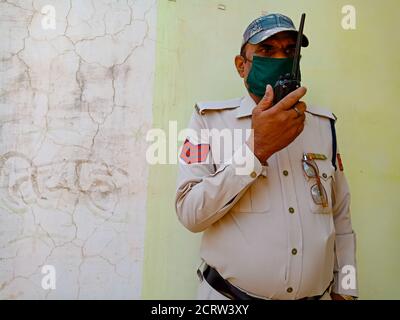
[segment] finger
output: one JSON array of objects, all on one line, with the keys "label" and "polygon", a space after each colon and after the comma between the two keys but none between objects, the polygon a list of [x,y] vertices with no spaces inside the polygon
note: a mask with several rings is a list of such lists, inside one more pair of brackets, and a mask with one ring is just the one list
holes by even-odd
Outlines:
[{"label": "finger", "polygon": [[296,130],[298,136],[304,129],[304,122],[302,123],[298,126]]},{"label": "finger", "polygon": [[299,102],[296,104],[290,109],[286,112],[290,112],[291,117],[295,119],[301,116],[305,113],[306,109],[306,104],[303,102]]},{"label": "finger", "polygon": [[293,121],[293,125],[298,125],[305,122],[306,117],[304,113],[302,115],[297,117],[292,120]]},{"label": "finger", "polygon": [[287,112],[290,112],[291,118],[296,119],[302,116],[303,114],[295,105],[294,107],[288,110]]},{"label": "finger", "polygon": [[293,109],[291,109],[288,111],[285,112],[289,112],[289,117],[290,125],[295,126],[296,126],[305,121],[306,118],[305,113],[303,113],[300,115],[298,115],[296,111]]},{"label": "finger", "polygon": [[260,102],[259,102],[258,106],[262,112],[263,111],[269,109],[273,104],[274,95],[272,86],[268,84],[266,88],[266,91],[264,96]]},{"label": "finger", "polygon": [[299,88],[289,94],[281,100],[276,104],[276,108],[283,110],[287,110],[291,108],[294,105],[306,94],[307,90],[305,87],[299,87]]},{"label": "finger", "polygon": [[300,126],[304,126],[305,124],[305,115],[302,115],[302,116],[291,120],[290,124],[291,126],[296,128]]},{"label": "finger", "polygon": [[307,106],[305,102],[301,101],[300,101],[295,105],[299,111],[303,113],[307,110]]}]

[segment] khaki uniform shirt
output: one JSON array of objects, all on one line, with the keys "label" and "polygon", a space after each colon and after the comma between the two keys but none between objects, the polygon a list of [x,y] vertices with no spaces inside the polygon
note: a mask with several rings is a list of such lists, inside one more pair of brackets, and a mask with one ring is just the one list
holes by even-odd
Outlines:
[{"label": "khaki uniform shirt", "polygon": [[[274,299],[295,299],[322,294],[334,279],[333,292],[357,296],[357,288],[340,285],[344,279],[343,267],[349,266],[355,270],[355,235],[352,229],[350,217],[350,194],[344,171],[332,166],[332,136],[329,118],[335,117],[332,113],[311,107],[307,108],[304,131],[289,145],[270,157],[264,167],[248,147],[245,141],[233,142],[230,148],[209,138],[203,129],[218,129],[232,132],[251,128],[251,113],[256,104],[250,95],[242,98],[218,102],[197,103],[189,127],[188,141],[199,151],[202,144],[210,149],[205,148],[202,155],[190,164],[180,159],[176,197],[176,212],[181,223],[192,232],[203,232],[201,247],[201,258],[215,269],[233,285],[253,296]],[[303,153],[326,154],[327,160],[314,160],[318,166],[320,178],[328,198],[328,206],[317,205],[313,200],[310,190],[317,180],[305,176],[302,166]]]}]

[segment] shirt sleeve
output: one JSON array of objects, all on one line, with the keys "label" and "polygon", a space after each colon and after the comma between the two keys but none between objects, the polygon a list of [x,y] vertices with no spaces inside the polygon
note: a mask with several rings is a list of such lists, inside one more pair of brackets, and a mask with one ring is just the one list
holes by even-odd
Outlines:
[{"label": "shirt sleeve", "polygon": [[350,210],[350,193],[348,183],[344,173],[339,152],[336,159],[337,169],[334,175],[333,198],[333,216],[336,234],[335,245],[335,259],[333,292],[339,294],[348,295],[356,297],[358,296],[358,291],[356,257],[356,235],[352,228]]},{"label": "shirt sleeve", "polygon": [[[206,161],[187,164],[184,160],[179,159],[178,166],[178,176],[175,205],[177,215],[181,223],[189,230],[193,232],[202,232],[226,214],[241,197],[262,172],[262,165],[249,148],[245,142],[239,148],[235,150],[232,158],[221,164],[214,163],[211,151]],[[203,139],[205,136],[202,129],[206,129],[203,118],[195,110],[189,124],[189,129]]]}]

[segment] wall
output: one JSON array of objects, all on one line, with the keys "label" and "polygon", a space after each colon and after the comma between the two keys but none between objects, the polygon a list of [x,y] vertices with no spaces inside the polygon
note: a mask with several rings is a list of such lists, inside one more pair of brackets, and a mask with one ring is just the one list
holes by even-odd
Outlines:
[{"label": "wall", "polygon": [[[143,156],[146,149],[144,137],[152,122],[152,97],[154,77],[156,9],[155,1],[100,1],[78,0],[15,1],[0,2],[1,109],[0,145],[0,299],[38,299],[139,298],[141,289],[148,165]],[[42,278],[49,273],[48,264],[56,271],[56,290],[43,290]],[[40,13],[45,5],[51,5],[55,10],[55,29],[44,28],[48,15]]]},{"label": "wall", "polygon": [[[330,108],[338,117],[337,128],[343,162],[352,192],[352,208],[353,226],[358,236],[358,261],[361,299],[399,299],[400,242],[398,234],[400,230],[400,201],[397,193],[400,185],[400,153],[397,144],[399,133],[398,120],[400,116],[396,91],[400,86],[399,73],[400,60],[399,55],[400,44],[397,25],[400,17],[398,0],[376,1],[372,0],[330,1],[304,0],[300,1],[286,0],[275,1],[269,0],[181,1],[158,1],[156,73],[153,119],[154,126],[168,130],[168,121],[177,119],[179,128],[185,128],[196,101],[218,100],[241,96],[244,86],[234,71],[233,58],[238,52],[243,31],[249,22],[264,11],[284,13],[292,17],[298,26],[301,12],[307,12],[305,31],[312,45],[303,50],[302,66],[303,82],[308,88],[307,102]],[[195,272],[198,262],[199,235],[190,234],[178,222],[173,208],[176,166],[172,165],[151,166],[148,190],[145,262],[142,298],[194,298],[197,285]],[[345,30],[341,27],[342,7],[349,4],[356,8],[357,25],[355,30]],[[218,9],[219,4],[225,4],[225,10]]]}]

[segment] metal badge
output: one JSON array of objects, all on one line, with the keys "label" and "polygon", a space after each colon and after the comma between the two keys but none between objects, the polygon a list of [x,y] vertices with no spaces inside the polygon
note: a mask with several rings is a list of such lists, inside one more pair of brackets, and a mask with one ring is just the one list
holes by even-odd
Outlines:
[{"label": "metal badge", "polygon": [[315,153],[308,153],[306,154],[308,159],[313,160],[326,160],[327,158],[327,156],[323,154]]}]

